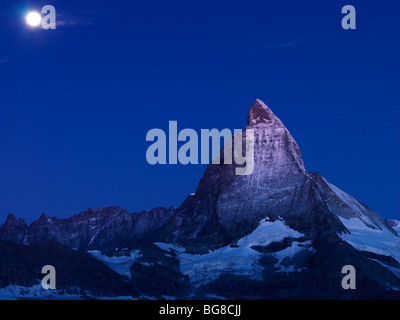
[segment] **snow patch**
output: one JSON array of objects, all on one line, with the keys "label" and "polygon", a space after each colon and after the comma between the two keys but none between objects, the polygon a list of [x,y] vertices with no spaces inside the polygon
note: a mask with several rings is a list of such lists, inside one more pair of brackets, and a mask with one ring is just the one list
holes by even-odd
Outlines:
[{"label": "snow patch", "polygon": [[369,225],[373,225],[369,218],[365,216],[356,218],[350,218],[348,219],[338,216],[341,221],[346,227],[350,232],[350,229],[354,231],[356,230],[363,231],[380,232],[381,230],[374,228],[369,227]]},{"label": "snow patch", "polygon": [[282,263],[285,258],[289,258],[290,259],[292,258],[299,253],[304,250],[308,250],[311,252],[315,251],[314,250],[311,246],[312,241],[299,242],[295,241],[294,241],[291,246],[275,253],[274,254],[275,258],[279,261],[273,266],[280,269],[274,272],[287,272],[300,271],[305,268],[297,269],[295,269],[294,266],[283,266]]},{"label": "snow patch", "polygon": [[66,293],[66,290],[46,290],[42,288],[41,284],[38,284],[31,287],[26,287],[15,285],[10,285],[4,288],[0,288],[0,300],[8,300],[31,299],[40,299],[63,300],[73,300],[84,299],[78,294],[70,294]]},{"label": "snow patch", "polygon": [[[339,235],[342,239],[347,242],[359,251],[366,251],[378,254],[392,257],[400,263],[400,238],[395,235],[388,229],[382,225],[382,229],[373,229],[369,227],[359,218],[355,218],[347,219],[340,217],[339,218],[344,225],[350,232],[350,234],[343,233]],[[364,215],[361,219],[368,219]]]},{"label": "snow patch", "polygon": [[185,250],[184,248],[179,246],[175,244],[165,243],[159,242],[154,243],[154,245],[158,246],[161,250],[166,251],[171,251],[171,249],[177,252],[183,253]]},{"label": "snow patch", "polygon": [[99,250],[91,250],[87,253],[89,253],[95,258],[105,264],[111,269],[121,275],[126,277],[131,278],[130,268],[137,258],[142,257],[139,250],[135,250],[131,252],[129,256],[122,255],[120,256],[114,256],[110,257],[102,254]]},{"label": "snow patch", "polygon": [[140,262],[141,265],[149,267],[154,265],[154,263],[144,262]]},{"label": "snow patch", "polygon": [[189,276],[191,281],[198,284],[203,284],[217,279],[221,274],[225,273],[248,276],[252,279],[261,279],[262,275],[261,274],[263,267],[258,264],[260,253],[250,248],[236,247],[235,248],[227,246],[209,253],[201,255],[193,255],[185,253],[177,254],[180,261],[180,268],[182,273]]},{"label": "snow patch", "polygon": [[[304,237],[304,235],[286,226],[283,221],[277,220],[273,222],[263,219],[258,227],[253,232],[239,240],[236,247],[227,246],[217,249],[206,254],[191,254],[185,253],[185,249],[176,245],[165,243],[155,243],[161,250],[167,251],[175,250],[180,263],[180,269],[182,273],[189,276],[191,282],[199,285],[207,283],[216,279],[222,274],[243,275],[255,280],[261,280],[263,267],[258,263],[261,253],[251,248],[253,246],[265,246],[273,242],[282,241],[285,237],[296,238]],[[283,257],[294,255],[296,250],[301,251],[300,247],[292,246],[292,249],[284,250],[280,253]]]},{"label": "snow patch", "polygon": [[253,232],[239,240],[237,244],[242,247],[261,246],[266,246],[273,242],[277,242],[282,241],[285,237],[295,238],[299,238],[304,236],[304,234],[298,232],[286,226],[283,221],[277,220],[273,222],[266,221],[264,218],[260,223],[260,225]]}]

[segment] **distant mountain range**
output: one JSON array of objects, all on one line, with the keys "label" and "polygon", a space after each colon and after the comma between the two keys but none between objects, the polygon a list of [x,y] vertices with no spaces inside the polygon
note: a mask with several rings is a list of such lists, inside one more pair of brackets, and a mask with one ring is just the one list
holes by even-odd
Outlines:
[{"label": "distant mountain range", "polygon": [[[290,133],[280,120],[262,101],[256,100],[249,110],[246,129],[254,129],[254,172],[249,175],[235,175],[235,164],[209,164],[194,194],[188,196],[179,208],[159,208],[132,214],[118,207],[90,209],[65,220],[43,215],[29,225],[23,220],[9,214],[0,229],[0,297],[22,299],[84,299],[88,298],[133,299],[381,299],[400,299],[400,221],[384,220],[367,206],[331,184],[319,174],[307,171],[303,162],[300,149]],[[50,264],[57,269],[57,290],[45,290],[40,287],[41,267]],[[341,271],[344,265],[353,265],[356,271],[356,289],[343,289],[341,282],[344,276]]]}]

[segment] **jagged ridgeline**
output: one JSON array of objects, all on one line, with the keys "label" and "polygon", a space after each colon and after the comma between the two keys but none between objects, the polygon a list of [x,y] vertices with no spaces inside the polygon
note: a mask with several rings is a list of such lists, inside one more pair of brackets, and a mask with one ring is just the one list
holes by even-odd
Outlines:
[{"label": "jagged ridgeline", "polygon": [[[307,171],[301,156],[301,151],[291,134],[278,117],[261,100],[256,100],[248,112],[246,129],[254,129],[254,171],[249,175],[235,175],[235,165],[209,164],[194,194],[188,196],[179,208],[161,208],[135,213],[116,207],[88,210],[65,220],[44,215],[29,225],[11,214],[0,228],[0,295],[19,298],[59,298],[104,297],[159,298],[304,299],[388,299],[400,297],[400,239],[395,229],[399,224],[395,221],[385,221],[365,205],[331,184],[319,174]],[[49,263],[57,269],[58,286],[56,290],[42,290],[39,285],[40,269]],[[356,289],[345,290],[342,286],[342,267],[350,264],[356,269]],[[99,282],[99,275],[108,280]]]}]

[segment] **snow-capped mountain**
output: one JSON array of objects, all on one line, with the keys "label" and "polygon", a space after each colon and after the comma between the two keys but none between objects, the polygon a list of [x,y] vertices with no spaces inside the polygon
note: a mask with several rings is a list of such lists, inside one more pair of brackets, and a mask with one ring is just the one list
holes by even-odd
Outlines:
[{"label": "snow-capped mountain", "polygon": [[[11,215],[0,228],[0,243],[7,248],[29,255],[27,248],[39,244],[44,247],[57,245],[87,261],[97,261],[115,282],[102,284],[103,296],[127,297],[184,298],[284,298],[292,299],[321,298],[392,298],[400,296],[400,239],[395,230],[400,226],[392,220],[385,221],[365,205],[331,184],[319,174],[307,171],[301,156],[301,151],[291,134],[276,115],[261,100],[256,100],[248,112],[246,129],[254,129],[254,172],[249,175],[235,175],[235,165],[221,164],[208,165],[195,193],[188,196],[179,208],[159,208],[132,214],[118,207],[89,210],[67,219],[52,218],[44,215],[29,225]],[[52,261],[56,269],[65,267],[53,251],[49,250],[31,260],[16,259],[15,266],[27,273],[22,284],[4,265],[0,253],[0,266],[6,276],[0,286],[14,289],[3,292],[12,292],[18,286],[25,285],[33,288],[37,280],[29,270],[38,270],[41,262]],[[344,290],[341,285],[341,267],[351,264],[357,271],[357,290]],[[99,296],[99,289],[88,280],[77,285],[87,295]],[[65,281],[61,290],[73,290],[73,282]],[[242,136],[244,143],[246,134],[243,130]]]}]

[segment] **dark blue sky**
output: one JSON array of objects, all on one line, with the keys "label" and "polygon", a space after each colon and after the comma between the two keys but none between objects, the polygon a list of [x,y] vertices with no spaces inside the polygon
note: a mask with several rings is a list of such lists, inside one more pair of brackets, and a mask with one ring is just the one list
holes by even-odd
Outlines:
[{"label": "dark blue sky", "polygon": [[[178,120],[178,129],[192,128],[198,131],[202,128],[243,128],[246,124],[247,110],[256,98],[262,99],[286,125],[300,146],[307,169],[320,172],[327,180],[368,205],[384,218],[400,218],[400,99],[399,95],[400,83],[400,5],[398,1],[300,1],[296,0],[270,1],[196,1],[100,1],[55,0],[37,1],[1,0],[0,9],[0,224],[8,212],[32,222],[43,212],[51,216],[68,217],[89,208],[119,205],[133,212],[160,206],[179,206],[188,194],[194,192],[206,165],[176,165],[152,166],[146,163],[146,132],[153,128],[168,129],[168,120]],[[28,10],[39,10],[48,3],[57,9],[57,30],[31,29],[25,25],[24,16]],[[341,27],[341,8],[348,3],[357,9],[357,29],[345,31]]]}]

